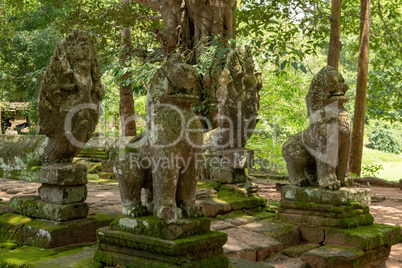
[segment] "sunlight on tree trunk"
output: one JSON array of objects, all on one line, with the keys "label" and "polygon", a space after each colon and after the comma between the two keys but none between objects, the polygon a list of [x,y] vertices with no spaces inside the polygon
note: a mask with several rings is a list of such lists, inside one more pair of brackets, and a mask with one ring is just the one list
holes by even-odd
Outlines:
[{"label": "sunlight on tree trunk", "polygon": [[[132,88],[132,84],[126,81],[131,80],[132,76],[131,72],[127,72],[121,77],[122,81],[120,85],[120,100],[119,107],[121,124],[122,132],[122,136],[136,136],[136,124],[134,118],[135,114],[134,101],[133,96],[131,92]],[[123,67],[131,67],[131,46],[132,48],[131,39],[131,27],[123,27],[121,33],[121,46],[120,65]],[[132,0],[122,0],[123,7]]]},{"label": "sunlight on tree trunk", "polygon": [[354,173],[360,176],[361,168],[363,145],[364,128],[366,104],[366,96],[368,76],[369,52],[369,40],[370,18],[370,0],[361,0],[360,27],[360,43],[358,61],[358,70],[356,88],[356,95],[354,116],[353,121],[352,142],[350,162],[350,172]]},{"label": "sunlight on tree trunk", "polygon": [[340,54],[342,46],[340,39],[341,21],[340,23],[341,12],[342,0],[332,0],[331,13],[330,21],[331,21],[330,43],[329,44],[328,58],[327,65],[331,66],[336,70],[338,70],[339,61],[340,57]]}]

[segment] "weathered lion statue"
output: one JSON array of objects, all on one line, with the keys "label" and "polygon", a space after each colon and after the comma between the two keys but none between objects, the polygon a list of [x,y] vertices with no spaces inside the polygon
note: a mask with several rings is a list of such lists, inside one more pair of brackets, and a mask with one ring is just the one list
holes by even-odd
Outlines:
[{"label": "weathered lion statue", "polygon": [[309,185],[314,181],[318,181],[320,187],[336,190],[343,186],[349,186],[349,181],[347,176],[349,159],[350,143],[351,124],[349,115],[343,105],[349,99],[344,95],[348,88],[341,74],[332,67],[326,66],[318,72],[312,81],[306,99],[306,104],[308,109],[309,127],[305,130],[292,137],[283,145],[282,152],[287,165],[290,183],[294,185],[305,186]]},{"label": "weathered lion statue", "polygon": [[[179,54],[173,54],[167,62],[158,69],[151,81],[147,97],[146,110],[146,132],[132,139],[116,158],[114,165],[114,172],[119,182],[120,192],[122,200],[122,214],[135,217],[141,216],[153,211],[154,215],[168,223],[175,222],[182,217],[203,217],[202,209],[196,205],[196,182],[201,162],[195,159],[202,154],[203,127],[199,119],[192,110],[192,106],[199,98],[199,77],[195,68],[182,62]],[[141,204],[141,188],[146,188],[146,207]]]}]

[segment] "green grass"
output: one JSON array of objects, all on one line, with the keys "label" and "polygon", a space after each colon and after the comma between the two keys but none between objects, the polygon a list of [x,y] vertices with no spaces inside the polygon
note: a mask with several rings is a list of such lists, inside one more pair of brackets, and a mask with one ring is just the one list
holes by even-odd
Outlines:
[{"label": "green grass", "polygon": [[383,169],[379,171],[376,175],[376,177],[392,181],[399,181],[402,177],[402,154],[397,155],[397,154],[388,153],[371,149],[365,147],[363,148],[362,167],[366,165],[382,165]]}]

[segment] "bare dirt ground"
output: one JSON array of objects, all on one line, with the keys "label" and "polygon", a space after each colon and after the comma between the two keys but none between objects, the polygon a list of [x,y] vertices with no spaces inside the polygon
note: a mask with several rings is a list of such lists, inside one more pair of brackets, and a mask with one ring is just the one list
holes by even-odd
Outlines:
[{"label": "bare dirt ground", "polygon": [[[381,223],[402,226],[402,190],[397,188],[390,188],[371,186],[372,196],[372,203],[370,207],[371,214],[373,215],[376,223]],[[88,197],[86,201],[89,205],[90,209],[90,214],[104,213],[117,214],[121,213],[120,198],[117,181],[109,181],[96,180],[88,182]],[[38,183],[32,183],[20,181],[4,179],[0,178],[0,202],[8,202],[11,197],[19,195],[38,195],[37,189],[41,185]],[[274,183],[268,181],[263,183],[259,182],[259,195],[265,197],[270,201],[278,202],[280,198],[280,193],[276,191]],[[402,267],[402,244],[393,245],[387,267],[392,268]],[[4,210],[4,204],[1,209]]]}]

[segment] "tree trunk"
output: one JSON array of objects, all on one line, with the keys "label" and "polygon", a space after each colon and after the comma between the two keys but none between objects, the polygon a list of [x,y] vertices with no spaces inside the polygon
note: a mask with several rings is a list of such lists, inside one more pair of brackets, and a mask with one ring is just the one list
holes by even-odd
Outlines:
[{"label": "tree trunk", "polygon": [[0,136],[2,133],[2,127],[3,121],[1,117],[1,102],[0,105]]},{"label": "tree trunk", "polygon": [[[133,95],[131,93],[132,87],[131,83],[126,84],[126,80],[131,80],[132,76],[131,72],[127,72],[121,77],[122,81],[122,84],[120,84],[120,99],[119,108],[122,132],[122,136],[135,136],[136,134],[135,112]],[[131,46],[132,48],[131,39],[131,27],[123,28],[121,34],[121,46],[120,65],[123,67],[131,67]],[[130,0],[122,0],[123,8],[125,4],[130,3]]]},{"label": "tree trunk", "polygon": [[370,0],[361,0],[360,29],[360,41],[358,61],[358,69],[356,89],[356,93],[355,108],[353,122],[352,141],[350,163],[350,172],[354,173],[360,176],[361,172],[361,168],[363,145],[364,128],[366,104],[366,96],[368,75],[369,53],[369,39],[370,17]]},{"label": "tree trunk", "polygon": [[[237,0],[216,0],[212,1],[200,0],[187,0],[183,1],[173,0],[133,0],[136,2],[147,6],[161,13],[165,28],[161,30],[156,30],[156,34],[160,41],[162,47],[166,54],[171,53],[177,49],[183,54],[188,63],[194,65],[198,63],[200,54],[210,45],[211,36],[223,37],[223,48],[226,46],[225,41],[229,38],[234,38],[235,23],[233,14],[236,8]],[[200,112],[202,116],[208,118],[211,123],[213,128],[217,126],[215,117],[217,113],[216,102],[216,93],[220,68],[211,66],[209,74],[202,76],[203,92],[199,103],[203,103],[204,110]]]},{"label": "tree trunk", "polygon": [[328,58],[327,65],[331,66],[336,70],[338,70],[339,61],[342,44],[340,40],[341,21],[340,23],[341,12],[342,0],[332,0],[331,13],[330,21],[331,21],[330,43],[329,44]]}]

